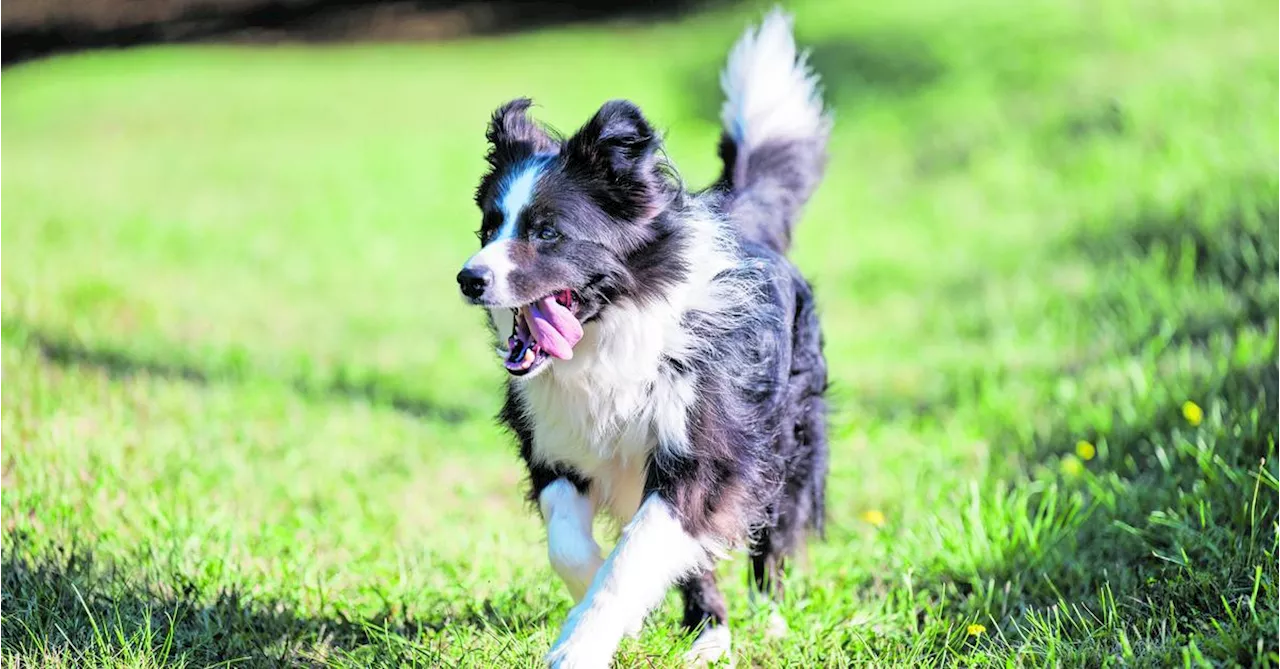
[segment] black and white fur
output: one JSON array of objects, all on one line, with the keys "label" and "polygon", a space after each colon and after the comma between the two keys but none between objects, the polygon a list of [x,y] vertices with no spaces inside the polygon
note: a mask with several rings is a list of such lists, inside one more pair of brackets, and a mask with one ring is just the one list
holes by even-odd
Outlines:
[{"label": "black and white fur", "polygon": [[[712,660],[729,653],[727,610],[712,569],[719,558],[740,545],[749,548],[755,589],[778,598],[783,561],[800,547],[807,529],[822,531],[827,454],[825,433],[827,372],[813,296],[807,282],[785,257],[796,218],[822,176],[829,124],[816,79],[794,44],[789,17],[775,11],[736,44],[720,80],[724,91],[723,174],[710,189],[688,193],[663,158],[660,139],[636,106],[623,100],[606,103],[575,135],[563,140],[528,117],[529,100],[516,100],[495,111],[489,131],[491,169],[476,193],[484,218],[481,249],[458,276],[470,301],[488,308],[499,342],[513,326],[513,308],[568,289],[585,332],[571,359],[546,359],[522,376],[511,376],[501,418],[517,436],[529,474],[530,492],[546,524],[549,559],[577,602],[546,659],[554,667],[607,667],[622,637],[635,633],[672,585],[684,593],[686,627],[700,632],[689,659]],[[618,545],[605,557],[592,534],[592,520],[602,510],[623,525]]]}]

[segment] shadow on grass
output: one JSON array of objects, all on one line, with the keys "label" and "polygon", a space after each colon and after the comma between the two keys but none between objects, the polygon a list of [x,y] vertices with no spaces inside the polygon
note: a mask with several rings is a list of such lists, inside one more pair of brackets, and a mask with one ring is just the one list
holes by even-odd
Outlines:
[{"label": "shadow on grass", "polygon": [[[180,380],[198,384],[245,381],[250,375],[250,362],[242,357],[228,356],[212,365],[200,365],[181,359],[163,359],[107,345],[84,343],[70,335],[52,332],[11,317],[5,317],[3,325],[3,338],[14,346],[34,348],[45,359],[60,367],[86,367],[98,369],[113,379],[125,379],[141,376]],[[418,419],[453,424],[461,423],[470,417],[470,411],[461,407],[443,406],[412,396],[397,388],[392,380],[380,378],[375,374],[352,374],[341,368],[332,378],[321,380],[296,376],[286,382],[303,396],[368,402],[372,404],[390,407],[399,412]]]},{"label": "shadow on grass", "polygon": [[810,47],[809,63],[821,77],[827,102],[838,107],[847,106],[885,96],[903,96],[916,93],[935,83],[944,74],[944,67],[927,42],[902,33],[879,32],[865,35],[841,37],[818,42]]},{"label": "shadow on grass", "polygon": [[[949,605],[948,621],[964,617],[997,626],[1009,636],[1035,635],[1037,626],[1060,624],[1081,653],[1062,645],[1044,658],[1050,664],[1098,666],[1133,640],[1143,639],[1139,653],[1155,666],[1181,662],[1187,644],[1227,664],[1253,665],[1275,653],[1277,426],[1280,422],[1280,373],[1275,348],[1240,341],[1241,334],[1273,341],[1277,331],[1278,215],[1275,190],[1263,181],[1245,180],[1224,184],[1237,203],[1211,212],[1195,201],[1178,211],[1152,211],[1070,240],[1063,253],[1124,273],[1133,261],[1163,260],[1163,277],[1177,290],[1187,281],[1226,292],[1228,309],[1161,314],[1162,346],[1150,347],[1154,334],[1135,328],[1122,291],[1163,290],[1164,286],[1130,282],[1108,288],[1078,305],[1100,326],[1111,325],[1126,336],[1054,366],[1022,372],[1013,366],[943,374],[926,389],[860,400],[860,406],[881,421],[945,420],[957,406],[975,406],[988,390],[998,397],[1007,382],[1020,382],[1034,397],[1013,416],[996,407],[984,421],[992,466],[958,525],[937,530],[945,545],[928,563],[915,565],[912,581],[917,592]],[[1137,369],[1147,389],[1139,393],[1111,378]],[[1054,390],[1064,384],[1083,389],[1094,394],[1062,403]],[[957,306],[981,291],[982,281],[969,281],[952,297]],[[1184,416],[1182,403],[1189,398],[1203,405],[1204,423]],[[1086,459],[1076,454],[1080,441],[1088,442]],[[1189,357],[1203,363],[1184,367]]]},{"label": "shadow on grass", "polygon": [[[944,66],[927,43],[908,35],[883,32],[856,36],[843,36],[800,45],[809,50],[809,61],[812,68],[820,77],[826,103],[837,108],[859,105],[885,97],[896,97],[912,95],[928,87],[944,74]],[[690,113],[698,118],[719,119],[721,100],[719,77],[723,62],[698,65],[690,71],[685,87]]]},{"label": "shadow on grass", "polygon": [[[1275,332],[1280,292],[1276,278],[1280,268],[1280,202],[1265,176],[1226,178],[1218,191],[1246,195],[1216,213],[1205,212],[1208,194],[1195,195],[1180,209],[1144,211],[1138,215],[1067,239],[1054,255],[1084,259],[1096,267],[1126,270],[1129,263],[1159,256],[1171,284],[1189,271],[1196,284],[1219,286],[1229,294],[1226,309],[1195,311],[1163,317],[1146,330],[1131,327],[1134,297],[1113,289],[1079,304],[1101,331],[1108,324],[1125,337],[1105,347],[1085,347],[1079,354],[1061,361],[1057,367],[1030,372],[1055,379],[1075,377],[1098,363],[1148,353],[1155,342],[1164,350],[1187,346],[1204,349],[1214,337],[1234,337],[1245,327]],[[886,391],[858,396],[859,409],[887,422],[941,420],[956,408],[981,397],[985,390],[1002,388],[1026,371],[1015,367],[972,368],[938,375],[922,389],[905,392]],[[958,310],[986,290],[990,277],[980,274],[961,279],[943,289],[947,304]],[[970,339],[981,340],[996,330],[989,321],[970,323]]]},{"label": "shadow on grass", "polygon": [[326,666],[325,658],[372,655],[380,666],[420,665],[439,666],[444,650],[435,632],[468,628],[490,635],[539,626],[547,617],[523,601],[488,600],[471,604],[442,604],[434,610],[418,615],[405,615],[405,605],[389,601],[377,613],[354,616],[342,611],[324,615],[299,614],[295,603],[266,597],[241,587],[204,592],[193,579],[177,573],[161,583],[139,582],[126,570],[100,560],[88,549],[58,546],[41,550],[39,558],[30,558],[30,546],[21,530],[7,530],[2,568],[3,656],[8,660],[23,658],[37,665],[40,658],[56,656],[74,666],[100,657],[124,657],[134,652],[176,663],[180,657],[190,666],[208,666],[219,663],[254,666]]},{"label": "shadow on grass", "polygon": [[[1145,212],[1110,229],[1070,239],[1065,252],[1086,257],[1096,264],[1120,267],[1134,259],[1158,258],[1170,283],[1177,283],[1188,275],[1200,286],[1223,289],[1229,296],[1221,309],[1192,310],[1175,318],[1160,318],[1147,329],[1128,337],[1128,347],[1120,351],[1101,351],[1062,370],[1071,373],[1103,356],[1119,354],[1137,355],[1155,345],[1167,349],[1181,347],[1207,348],[1214,338],[1234,338],[1243,327],[1275,332],[1280,294],[1276,278],[1280,268],[1280,207],[1274,187],[1261,178],[1244,178],[1226,182],[1221,191],[1246,196],[1217,212],[1208,211],[1207,196],[1192,197],[1181,209]],[[1101,296],[1092,309],[1099,321],[1122,324],[1130,319],[1134,303],[1132,296],[1114,294]]]}]

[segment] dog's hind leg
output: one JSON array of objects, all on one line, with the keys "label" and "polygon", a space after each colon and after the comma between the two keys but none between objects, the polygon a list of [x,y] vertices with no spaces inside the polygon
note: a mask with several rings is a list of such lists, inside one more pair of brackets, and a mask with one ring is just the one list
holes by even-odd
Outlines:
[{"label": "dog's hind leg", "polygon": [[785,485],[770,514],[772,525],[759,532],[751,546],[753,596],[766,602],[770,609],[767,635],[777,637],[787,634],[787,624],[776,608],[784,596],[783,578],[787,560],[804,552],[807,530],[823,535],[825,515],[825,491],[828,462],[826,427],[827,410],[824,395],[827,383],[826,364],[822,352],[822,340],[812,297],[806,285],[801,282],[798,297],[798,315],[794,333],[792,373],[789,386],[792,426],[781,434],[774,447],[786,462]]},{"label": "dog's hind leg", "polygon": [[683,625],[688,631],[699,633],[691,649],[683,656],[687,666],[705,666],[727,657],[731,658],[730,650],[731,636],[727,621],[727,609],[724,597],[717,585],[714,570],[708,569],[688,577],[679,584],[684,603]]},{"label": "dog's hind leg", "polygon": [[783,599],[784,589],[782,578],[784,574],[784,557],[775,551],[771,539],[771,532],[765,530],[752,546],[750,553],[753,596],[761,596],[779,602]]},{"label": "dog's hind leg", "polygon": [[789,633],[789,626],[778,610],[784,594],[783,578],[785,571],[785,560],[772,541],[772,531],[765,531],[758,536],[750,551],[752,580],[751,587],[751,596],[754,605],[766,607],[769,612],[765,636],[769,638],[781,638]]}]

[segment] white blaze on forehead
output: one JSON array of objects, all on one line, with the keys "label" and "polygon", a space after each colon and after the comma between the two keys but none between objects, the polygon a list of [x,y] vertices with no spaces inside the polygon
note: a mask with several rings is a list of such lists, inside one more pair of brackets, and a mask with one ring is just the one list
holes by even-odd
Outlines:
[{"label": "white blaze on forehead", "polygon": [[550,157],[541,155],[523,163],[504,178],[501,183],[501,194],[497,200],[503,215],[503,222],[483,248],[469,259],[465,266],[469,268],[485,267],[493,273],[493,285],[488,292],[488,301],[507,305],[512,299],[509,283],[510,274],[516,267],[511,257],[512,245],[517,237],[519,215],[532,199],[535,187]]},{"label": "white blaze on forehead", "polygon": [[502,226],[494,236],[494,241],[515,238],[519,215],[532,199],[535,187],[549,158],[544,157],[532,159],[524,163],[510,174],[504,181],[499,203],[503,216]]}]

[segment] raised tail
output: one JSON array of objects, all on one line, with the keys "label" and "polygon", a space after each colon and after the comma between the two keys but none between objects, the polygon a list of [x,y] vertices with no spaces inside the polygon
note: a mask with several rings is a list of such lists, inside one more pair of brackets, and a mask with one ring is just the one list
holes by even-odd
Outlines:
[{"label": "raised tail", "polygon": [[808,68],[807,53],[798,52],[792,33],[791,18],[777,8],[768,14],[758,29],[748,28],[731,51],[720,81],[726,98],[721,113],[724,128],[720,148],[723,170],[719,186],[729,193],[725,208],[747,237],[784,254],[789,249],[793,229],[802,208],[820,181],[826,164],[826,143],[831,121],[824,109],[818,77]]}]

